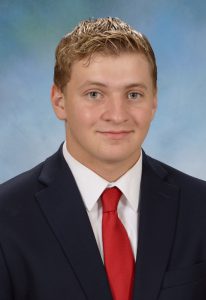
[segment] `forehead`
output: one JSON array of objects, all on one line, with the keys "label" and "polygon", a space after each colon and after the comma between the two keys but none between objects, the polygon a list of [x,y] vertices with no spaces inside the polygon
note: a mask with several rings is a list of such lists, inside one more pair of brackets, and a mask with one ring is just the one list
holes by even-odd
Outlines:
[{"label": "forehead", "polygon": [[140,82],[144,82],[144,84],[150,85],[152,82],[152,76],[151,67],[149,62],[147,58],[144,54],[136,53],[122,53],[118,55],[106,55],[97,53],[90,58],[87,57],[81,60],[74,62],[72,66],[71,75],[70,81],[74,81],[80,84],[84,81],[97,82],[103,82],[108,85],[113,84],[129,84],[135,81]]}]

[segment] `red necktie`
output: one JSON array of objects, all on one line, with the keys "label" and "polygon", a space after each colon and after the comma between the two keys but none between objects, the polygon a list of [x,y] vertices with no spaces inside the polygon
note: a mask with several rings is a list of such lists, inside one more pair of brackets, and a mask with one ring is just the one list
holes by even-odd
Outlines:
[{"label": "red necktie", "polygon": [[129,239],[126,231],[117,214],[117,208],[119,200],[121,196],[121,191],[116,187],[111,188],[107,188],[103,193],[101,197],[103,209],[102,229],[102,233],[104,253],[104,259],[106,271],[112,294],[114,300],[131,300],[133,292],[134,271],[135,265],[134,258]]}]

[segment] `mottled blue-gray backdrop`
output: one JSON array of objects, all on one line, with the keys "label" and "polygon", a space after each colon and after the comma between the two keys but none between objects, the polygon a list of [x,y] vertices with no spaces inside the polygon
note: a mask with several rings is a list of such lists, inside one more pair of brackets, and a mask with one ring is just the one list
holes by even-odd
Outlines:
[{"label": "mottled blue-gray backdrop", "polygon": [[50,105],[50,87],[52,83],[54,56],[54,50],[60,38],[82,19],[90,17],[117,16],[123,19],[148,36],[156,53],[159,72],[159,109],[144,147],[147,153],[181,170],[198,177],[206,179],[206,165],[205,161],[206,143],[206,32],[206,1],[190,0],[132,0],[128,1],[120,0],[77,0],[73,1],[69,0],[58,1],[50,0],[0,0],[0,183],[29,168],[40,162],[55,151],[64,138],[64,124],[56,119]]}]

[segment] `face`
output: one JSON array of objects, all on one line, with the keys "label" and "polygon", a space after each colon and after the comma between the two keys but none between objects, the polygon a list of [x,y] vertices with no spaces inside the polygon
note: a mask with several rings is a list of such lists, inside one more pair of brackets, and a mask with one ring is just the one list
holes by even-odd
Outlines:
[{"label": "face", "polygon": [[98,54],[88,64],[87,60],[82,60],[74,63],[72,67],[71,78],[62,93],[58,88],[53,85],[51,96],[54,109],[58,118],[65,121],[66,127],[66,137],[67,147],[71,155],[79,161],[91,169],[95,170],[95,165],[114,165],[121,164],[130,167],[137,161],[140,155],[141,146],[147,133],[155,112],[157,103],[156,94],[154,90],[150,67],[146,58],[140,54],[125,53],[118,56],[105,56]]}]

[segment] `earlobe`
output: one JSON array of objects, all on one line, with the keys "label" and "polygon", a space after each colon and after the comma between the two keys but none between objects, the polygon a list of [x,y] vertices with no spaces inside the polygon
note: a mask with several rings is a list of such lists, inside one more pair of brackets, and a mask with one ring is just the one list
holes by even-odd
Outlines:
[{"label": "earlobe", "polygon": [[59,118],[60,120],[64,120],[66,119],[65,106],[65,101],[63,92],[54,84],[53,85],[51,89],[51,100],[53,108],[54,111],[58,119]]}]

